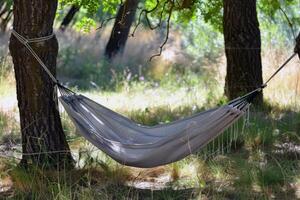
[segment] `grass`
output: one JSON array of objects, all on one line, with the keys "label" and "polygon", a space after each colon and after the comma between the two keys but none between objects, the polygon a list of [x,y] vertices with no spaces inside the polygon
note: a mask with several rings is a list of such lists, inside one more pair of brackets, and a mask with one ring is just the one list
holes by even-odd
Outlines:
[{"label": "grass", "polygon": [[[62,122],[77,164],[76,169],[69,171],[48,171],[44,169],[39,169],[34,166],[26,170],[18,166],[18,159],[2,158],[0,162],[0,189],[6,184],[13,187],[5,193],[1,193],[3,198],[16,199],[269,199],[273,198],[282,199],[295,199],[300,198],[300,173],[299,153],[293,148],[300,144],[300,124],[298,75],[299,61],[295,61],[276,77],[276,81],[271,82],[264,92],[267,105],[264,110],[251,110],[250,119],[242,134],[242,120],[234,132],[229,131],[217,140],[229,151],[209,157],[205,156],[205,151],[190,156],[185,159],[170,165],[152,169],[140,169],[121,166],[100,151],[93,147],[75,133],[75,129],[65,112],[61,113]],[[134,57],[134,61],[118,58],[113,65],[117,68],[121,62],[126,63],[129,70],[120,75],[116,74],[114,78],[115,82],[111,88],[97,88],[91,89],[90,86],[76,87],[78,80],[73,85],[75,90],[142,124],[151,125],[170,122],[225,103],[226,99],[222,96],[223,92],[224,69],[224,56],[220,58],[209,66],[202,66],[199,71],[181,67],[176,65],[185,65],[160,60],[148,66],[142,63],[151,52],[142,51],[143,41],[136,41],[130,40],[128,49],[125,54],[129,57]],[[11,64],[9,60],[1,64],[0,79],[0,130],[1,144],[14,143],[20,143],[19,123],[12,70],[7,70]],[[82,60],[77,60],[76,67],[81,67],[87,74],[83,76],[92,82],[95,78],[92,72],[106,63],[96,63],[96,57],[104,50],[100,48],[102,39],[90,49],[90,43],[94,41],[92,35],[77,43],[80,37],[60,36],[62,52],[59,62],[68,63],[72,66],[73,58],[78,59],[78,52],[67,52],[67,46],[76,47],[83,56]],[[264,78],[274,71],[274,67],[283,61],[288,54],[275,51],[264,55]],[[226,141],[228,135],[239,132],[231,142]],[[208,148],[215,152],[218,145],[216,141],[214,148],[211,143]],[[148,184],[147,189],[137,189],[142,185]],[[58,69],[62,71],[67,74],[69,69]],[[86,72],[85,67],[90,67],[89,73]],[[152,190],[155,186],[160,190]],[[87,66],[86,59],[90,62]],[[164,66],[160,70],[159,65]],[[152,40],[156,37],[151,35]]]},{"label": "grass", "polygon": [[[81,166],[72,172],[54,172],[40,171],[34,168],[29,171],[19,168],[10,162],[9,173],[3,177],[10,177],[13,183],[13,191],[11,199],[135,199],[195,199],[199,198],[222,199],[226,198],[233,199],[266,199],[275,197],[282,199],[296,199],[297,190],[291,186],[299,181],[295,177],[299,172],[299,157],[288,150],[279,151],[276,145],[284,143],[299,144],[299,133],[296,125],[300,116],[298,112],[293,111],[286,106],[281,107],[274,106],[263,113],[261,112],[251,112],[250,121],[242,138],[244,142],[238,149],[234,149],[229,153],[212,157],[204,161],[202,156],[193,155],[181,161],[163,168],[163,173],[157,173],[154,168],[147,172],[141,177],[137,177],[141,170],[127,167],[122,167],[103,154],[89,149],[89,145],[81,139],[75,139],[70,143],[72,150],[80,149]],[[193,86],[203,95],[189,97],[184,89],[163,88],[161,87],[155,88],[145,85],[127,89],[117,93],[94,91],[86,94],[93,98],[100,94],[99,100],[116,110],[140,123],[150,125],[169,122],[195,113],[221,103],[218,99],[208,102],[203,100],[210,95],[209,91],[201,90],[201,86]],[[137,189],[125,185],[131,181],[138,183],[146,181],[156,181],[164,174],[170,177],[169,188],[156,191]],[[70,139],[75,137],[74,129],[66,115],[62,114],[63,124],[68,133]],[[177,97],[179,102],[170,103],[175,97],[169,97],[170,93]],[[142,104],[129,104],[141,98]],[[113,101],[122,97],[122,102]],[[7,122],[11,121],[8,117],[3,117]],[[160,99],[152,100],[149,95]],[[155,101],[160,102],[155,106]],[[33,173],[38,175],[32,177]]]}]

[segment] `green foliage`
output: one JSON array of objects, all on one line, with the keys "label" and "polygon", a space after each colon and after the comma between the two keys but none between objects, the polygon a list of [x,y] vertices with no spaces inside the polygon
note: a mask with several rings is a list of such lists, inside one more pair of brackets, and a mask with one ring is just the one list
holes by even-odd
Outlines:
[{"label": "green foliage", "polygon": [[[285,1],[273,0],[260,0],[262,1],[257,1],[258,15],[260,16],[261,20],[261,21],[266,20],[274,20],[274,19],[279,17],[280,16],[276,16],[275,17],[276,13],[280,12],[280,9],[285,10],[288,15],[288,16],[293,24],[300,24],[299,15],[297,14],[299,6],[300,5],[298,0],[289,0]],[[199,3],[199,8],[201,11],[201,13],[204,18],[205,22],[207,22],[211,24],[217,30],[218,30],[222,32],[223,28],[222,26],[223,10],[223,1],[221,0],[200,0]],[[288,24],[287,20],[285,23]]]},{"label": "green foliage", "polygon": [[102,12],[111,14],[115,14],[117,10],[120,3],[120,0],[103,0],[105,1],[101,1],[101,4]]},{"label": "green foliage", "polygon": [[286,1],[280,1],[280,3],[276,1],[268,6],[264,5],[269,3],[267,0],[259,3],[258,6],[261,11],[259,14],[260,24],[263,41],[262,39],[263,44],[268,44],[275,45],[282,48],[286,48],[287,45],[293,45],[294,40],[294,36],[293,34],[297,35],[297,28],[300,24],[300,17],[298,13],[298,7],[300,6],[300,2],[292,0]]},{"label": "green foliage", "polygon": [[60,3],[64,5],[77,5],[78,7],[82,7],[87,9],[89,13],[93,13],[97,12],[100,6],[101,1],[89,0],[59,0]]},{"label": "green foliage", "polygon": [[191,55],[195,57],[198,61],[200,63],[204,64],[206,60],[212,61],[217,59],[221,55],[223,46],[223,42],[222,35],[214,30],[214,27],[209,24],[205,23],[203,19],[201,18],[201,14],[198,12],[196,19],[191,23],[183,27],[179,28],[182,33],[183,43],[186,47],[186,52]]},{"label": "green foliage", "polygon": [[281,5],[282,0],[281,2],[278,0],[260,0],[258,4],[258,8],[265,14],[271,17],[273,17],[275,14],[279,9]]},{"label": "green foliage", "polygon": [[211,24],[215,29],[221,32],[222,32],[223,28],[222,24],[223,18],[223,11],[222,13],[223,5],[223,0],[201,0],[199,4],[200,6],[201,15],[204,17],[204,21]]},{"label": "green foliage", "polygon": [[108,18],[115,14],[117,10],[120,3],[120,1],[118,0],[106,0],[102,1],[88,0],[59,0],[59,5],[57,14],[56,18],[58,21],[62,20],[66,13],[67,8],[73,5],[80,7],[80,10],[75,19],[75,28],[77,31],[81,31],[85,33],[89,33],[91,30],[96,28],[96,24],[99,22]]},{"label": "green foliage", "polygon": [[[176,1],[174,4],[174,1],[166,0],[161,1],[151,0],[147,0],[144,4],[144,9],[147,11],[142,14],[148,15],[144,18],[148,18],[152,27],[156,27],[156,25],[158,25],[162,27],[166,24],[169,17],[171,14],[171,23],[172,21],[175,26],[175,22],[184,25],[188,24],[191,20],[195,20],[196,19],[196,15],[195,14],[197,10],[197,2],[193,0],[182,0]],[[143,20],[145,21],[141,21],[147,26],[149,26],[147,20]]]},{"label": "green foliage", "polygon": [[90,15],[92,15],[96,14],[99,10],[100,8],[101,12],[103,12],[113,14],[115,13],[117,9],[120,2],[119,0],[105,0],[101,1],[89,0],[59,0],[59,3],[62,5],[76,5],[79,7],[86,9]]},{"label": "green foliage", "polygon": [[96,22],[91,18],[85,17],[84,16],[81,20],[77,21],[75,25],[75,29],[78,31],[82,31],[84,33],[90,33],[91,30],[96,28]]},{"label": "green foliage", "polygon": [[[278,11],[278,10],[288,8],[292,6],[295,7],[300,6],[299,5],[299,1],[295,0],[288,0],[284,1],[276,0],[261,0],[259,1],[258,2],[258,7],[262,14],[266,15],[267,16],[272,18]],[[295,9],[297,8],[293,8]]]}]

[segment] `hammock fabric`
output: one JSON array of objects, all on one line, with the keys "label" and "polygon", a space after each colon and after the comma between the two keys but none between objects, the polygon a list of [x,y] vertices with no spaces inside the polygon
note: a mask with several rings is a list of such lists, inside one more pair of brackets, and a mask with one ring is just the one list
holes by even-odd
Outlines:
[{"label": "hammock fabric", "polygon": [[166,164],[177,161],[198,150],[215,138],[229,126],[239,119],[245,113],[249,106],[251,98],[258,94],[258,90],[242,98],[236,99],[227,105],[200,113],[188,118],[185,118],[171,123],[149,127],[139,125],[119,114],[83,96],[68,92],[64,88],[60,87],[62,95],[60,98],[62,104],[79,131],[84,137],[115,160],[123,164],[136,167],[153,167]]},{"label": "hammock fabric", "polygon": [[[207,144],[218,136],[241,117],[242,117],[249,107],[252,101],[262,90],[267,85],[265,84],[244,96],[236,99],[226,105],[197,114],[171,123],[149,127],[140,125],[121,115],[99,104],[84,96],[77,94],[58,83],[57,79],[51,74],[45,65],[31,47],[28,43],[35,42],[39,42],[50,39],[51,35],[42,38],[30,39],[25,38],[13,30],[12,33],[20,42],[24,44],[49,75],[59,88],[61,95],[59,98],[66,111],[81,134],[84,137],[93,144],[119,163],[130,166],[148,168],[162,165],[174,162],[179,160],[202,148]],[[297,54],[294,54],[276,71],[266,83],[267,83]]]}]

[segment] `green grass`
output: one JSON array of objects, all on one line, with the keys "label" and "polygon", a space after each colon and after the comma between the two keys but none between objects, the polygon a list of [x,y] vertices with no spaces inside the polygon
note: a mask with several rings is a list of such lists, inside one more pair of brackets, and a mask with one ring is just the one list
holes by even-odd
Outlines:
[{"label": "green grass", "polygon": [[[237,148],[233,148],[228,152],[224,151],[224,155],[216,155],[204,160],[201,154],[191,156],[181,161],[165,167],[166,173],[170,175],[172,181],[168,184],[170,188],[152,192],[129,187],[124,185],[127,181],[134,180],[136,176],[135,169],[120,166],[102,154],[97,154],[82,149],[81,157],[84,161],[80,168],[72,172],[54,172],[40,171],[34,168],[29,171],[19,168],[15,165],[11,166],[9,175],[12,179],[14,184],[14,192],[10,199],[114,199],[194,199],[201,198],[222,199],[226,198],[233,199],[266,199],[274,197],[282,199],[296,199],[296,192],[290,185],[297,181],[295,177],[300,171],[298,157],[287,152],[276,153],[276,144],[289,143],[299,144],[299,133],[295,126],[299,118],[299,113],[275,107],[271,112],[262,113],[253,111],[250,115],[250,123],[245,127],[244,134],[237,137],[243,141]],[[169,122],[198,112],[212,106],[206,103],[195,106],[194,103],[177,106],[167,106],[150,107],[146,109],[129,110],[121,109],[115,106],[116,110],[131,118],[139,123],[150,125]],[[67,117],[63,115],[64,129],[68,131],[69,138],[74,137],[74,129]],[[82,139],[76,139],[71,142],[72,149],[82,148],[84,143]],[[120,97],[122,93],[105,93],[106,97],[120,95]],[[2,127],[7,127],[8,119],[3,117]],[[144,90],[136,90],[130,94],[139,96],[139,92]],[[171,188],[183,188],[194,188],[175,191]],[[123,98],[131,99],[124,94]],[[218,100],[213,104],[218,104]]]}]

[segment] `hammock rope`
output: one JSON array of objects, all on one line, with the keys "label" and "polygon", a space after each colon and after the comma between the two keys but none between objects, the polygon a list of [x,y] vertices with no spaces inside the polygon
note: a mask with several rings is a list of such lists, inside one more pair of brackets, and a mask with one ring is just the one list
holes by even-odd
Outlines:
[{"label": "hammock rope", "polygon": [[[152,127],[140,125],[121,115],[101,105],[82,95],[79,95],[60,84],[30,45],[30,43],[44,42],[54,37],[53,32],[51,35],[38,38],[27,39],[13,29],[12,34],[25,46],[42,67],[59,89],[61,96],[59,97],[60,101],[81,135],[97,147],[119,163],[130,166],[147,168],[159,166],[177,161],[201,149],[207,147],[207,144],[214,140],[222,133],[237,122],[245,113],[249,112],[249,106],[253,100],[267,85],[292,59],[296,54],[296,52],[285,61],[270,77],[263,85],[243,96],[235,99],[223,106],[205,111],[170,123],[153,126]],[[224,143],[220,144],[220,136],[217,143],[218,151],[224,152]],[[234,139],[237,139],[236,125],[233,128]],[[216,145],[213,142],[212,149]]]},{"label": "hammock rope", "polygon": [[27,48],[34,58],[35,58],[45,71],[55,84],[59,83],[58,82],[58,81],[53,75],[48,68],[37,54],[32,48],[30,45],[30,43],[37,43],[46,41],[53,38],[55,34],[53,32],[51,35],[37,38],[28,39],[23,36],[14,30],[12,30],[12,34]]}]

